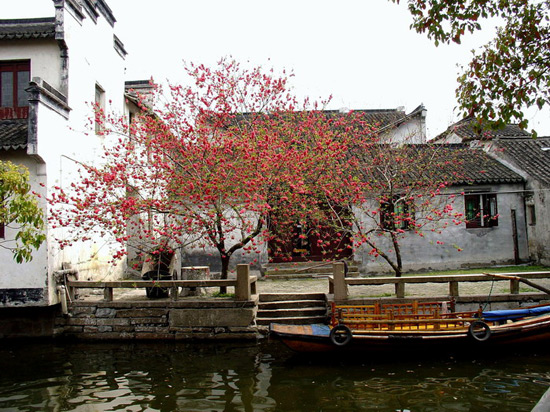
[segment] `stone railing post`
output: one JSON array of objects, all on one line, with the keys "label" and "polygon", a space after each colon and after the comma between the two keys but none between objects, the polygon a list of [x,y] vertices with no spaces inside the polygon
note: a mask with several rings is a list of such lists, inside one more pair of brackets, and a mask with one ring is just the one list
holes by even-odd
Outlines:
[{"label": "stone railing post", "polygon": [[452,297],[458,297],[459,295],[459,282],[457,281],[450,281],[449,284],[449,295]]},{"label": "stone railing post", "polygon": [[395,283],[395,293],[397,298],[404,298],[405,296],[405,283],[399,278],[397,283]]},{"label": "stone railing post", "polygon": [[519,280],[520,279],[511,279],[510,282],[510,293],[513,294],[519,294],[520,289]]},{"label": "stone railing post", "polygon": [[237,282],[235,288],[235,299],[238,301],[247,301],[251,299],[251,290],[249,276],[249,264],[237,264]]},{"label": "stone railing post", "polygon": [[333,281],[334,297],[334,301],[340,301],[347,300],[348,296],[348,290],[347,285],[345,279],[345,264],[342,262],[334,262],[333,265]]}]

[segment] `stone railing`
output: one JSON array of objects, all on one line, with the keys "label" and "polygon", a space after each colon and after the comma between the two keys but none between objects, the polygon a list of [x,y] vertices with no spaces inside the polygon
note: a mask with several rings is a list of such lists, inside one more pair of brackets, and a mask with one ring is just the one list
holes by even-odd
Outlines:
[{"label": "stone railing", "polygon": [[156,287],[168,289],[172,300],[177,301],[179,294],[179,288],[186,288],[209,287],[233,287],[235,292],[235,301],[247,301],[251,300],[251,296],[257,294],[256,286],[257,276],[249,276],[249,266],[244,264],[237,265],[237,274],[236,279],[216,280],[132,280],[110,281],[87,281],[67,280],[66,285],[70,300],[74,300],[78,293],[78,289],[104,289],[104,301],[113,301],[114,296],[113,289],[120,289],[152,288]]},{"label": "stone railing", "polygon": [[370,286],[391,284],[395,285],[395,298],[405,298],[405,291],[406,285],[411,284],[448,283],[449,287],[449,297],[454,298],[459,297],[459,284],[467,282],[483,282],[492,281],[499,282],[508,281],[510,286],[510,295],[519,295],[520,287],[520,283],[525,283],[550,295],[550,291],[531,282],[527,279],[550,279],[550,271],[540,272],[531,272],[487,274],[445,275],[421,276],[391,277],[347,278],[346,279],[344,263],[338,262],[333,264],[333,275],[329,277],[329,294],[334,295],[334,301],[345,301],[349,299],[348,286]]}]

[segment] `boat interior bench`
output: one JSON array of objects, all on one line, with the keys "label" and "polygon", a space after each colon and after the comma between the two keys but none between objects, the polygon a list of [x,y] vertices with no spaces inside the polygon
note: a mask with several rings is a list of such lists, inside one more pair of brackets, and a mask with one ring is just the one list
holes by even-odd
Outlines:
[{"label": "boat interior bench", "polygon": [[479,319],[476,312],[466,312],[454,313],[454,301],[432,302],[419,302],[415,301],[410,303],[386,304],[377,303],[368,305],[338,305],[333,302],[331,306],[331,317],[330,322],[332,326],[345,325],[352,330],[358,331],[363,330],[409,330],[413,329],[422,330],[432,330],[462,328],[469,322]]}]

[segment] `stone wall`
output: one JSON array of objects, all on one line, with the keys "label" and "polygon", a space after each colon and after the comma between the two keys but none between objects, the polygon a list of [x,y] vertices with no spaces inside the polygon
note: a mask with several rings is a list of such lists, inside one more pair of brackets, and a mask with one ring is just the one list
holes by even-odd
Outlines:
[{"label": "stone wall", "polygon": [[209,301],[126,301],[114,301],[110,302],[100,301],[75,301],[69,305],[69,315],[56,317],[54,334],[58,337],[69,337],[94,340],[128,339],[145,340],[240,339],[255,339],[259,337],[255,322],[257,300],[238,302],[231,299],[221,299]]},{"label": "stone wall", "polygon": [[60,305],[53,305],[45,307],[28,307],[0,308],[0,339],[9,338],[51,338],[54,332],[54,325],[56,317],[60,311]]}]

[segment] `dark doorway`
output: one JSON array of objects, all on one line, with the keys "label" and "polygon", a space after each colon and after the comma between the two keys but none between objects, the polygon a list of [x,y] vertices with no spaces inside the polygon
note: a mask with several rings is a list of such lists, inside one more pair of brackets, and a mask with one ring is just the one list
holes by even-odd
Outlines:
[{"label": "dark doorway", "polygon": [[292,225],[285,225],[285,227],[278,227],[272,224],[270,225],[270,229],[272,236],[268,243],[268,248],[269,260],[274,263],[291,262],[318,261],[343,259],[351,257],[353,253],[351,237],[348,232],[333,226],[327,221],[323,223],[303,222],[297,222]]}]

